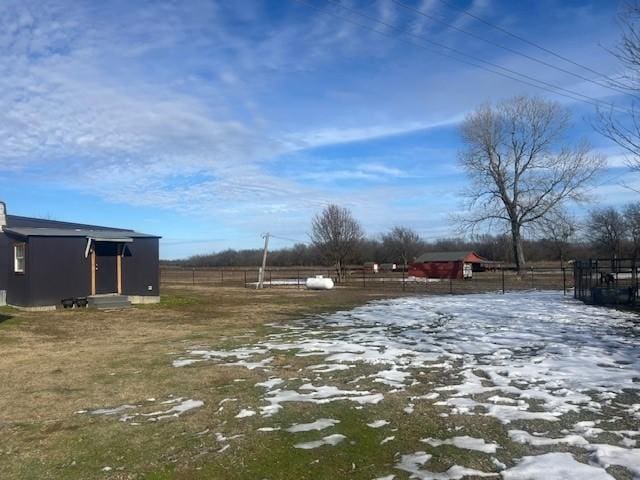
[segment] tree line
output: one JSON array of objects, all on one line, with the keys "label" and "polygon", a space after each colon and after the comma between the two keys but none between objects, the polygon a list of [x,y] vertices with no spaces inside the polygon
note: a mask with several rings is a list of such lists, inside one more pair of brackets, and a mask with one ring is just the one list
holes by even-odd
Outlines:
[{"label": "tree line", "polygon": [[598,256],[607,257],[621,257],[637,258],[640,253],[640,203],[631,203],[622,208],[606,207],[592,210],[586,225],[589,237],[592,241],[595,252]]},{"label": "tree line", "polygon": [[[511,240],[509,234],[497,235],[479,235],[471,239],[455,238],[445,238],[432,241],[427,241],[414,232],[420,238],[413,245],[413,249],[407,251],[407,263],[411,263],[415,257],[428,252],[451,251],[474,251],[485,258],[509,264],[514,264]],[[607,256],[607,248],[598,236],[597,241],[590,241],[579,232],[586,230],[586,225],[576,230],[576,235],[565,241],[559,238],[547,237],[523,240],[523,247],[530,262],[550,261],[557,262],[575,258],[595,258],[599,256]],[[187,267],[259,267],[262,257],[263,249],[226,249],[222,251],[192,256],[188,258],[162,262],[166,264]],[[269,252],[267,265],[275,267],[305,267],[322,266],[333,267],[333,263],[312,243],[304,244],[300,243]],[[347,263],[351,265],[361,265],[366,262],[394,263],[402,267],[404,259],[397,249],[393,247],[381,235],[361,239]],[[622,256],[631,255],[630,237],[623,237],[620,250]]]}]

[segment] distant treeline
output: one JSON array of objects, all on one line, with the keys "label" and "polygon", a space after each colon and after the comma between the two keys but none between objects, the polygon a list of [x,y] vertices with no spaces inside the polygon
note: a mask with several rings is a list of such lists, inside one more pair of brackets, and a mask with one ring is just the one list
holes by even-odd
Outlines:
[{"label": "distant treeline", "polygon": [[[500,236],[483,235],[474,240],[452,239],[443,239],[432,242],[422,241],[418,252],[423,253],[437,251],[474,251],[487,259],[509,263],[513,262],[512,244],[508,235]],[[565,259],[594,257],[598,255],[598,247],[579,242],[563,243],[549,239],[525,240],[524,246],[528,261],[560,261],[561,257]],[[223,251],[201,255],[197,255],[181,260],[165,261],[166,264],[190,267],[244,267],[261,265],[263,249],[246,249],[240,250],[228,249]],[[269,251],[268,265],[282,267],[330,265],[313,245],[297,244],[292,247]],[[381,240],[368,239],[360,243],[352,260],[352,264],[361,264],[365,262],[392,263],[402,264],[401,260]]]}]

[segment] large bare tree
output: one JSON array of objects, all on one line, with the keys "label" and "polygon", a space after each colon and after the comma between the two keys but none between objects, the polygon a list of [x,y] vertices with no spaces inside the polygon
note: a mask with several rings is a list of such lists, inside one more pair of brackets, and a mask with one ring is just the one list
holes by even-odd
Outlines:
[{"label": "large bare tree", "polygon": [[482,225],[507,227],[510,232],[513,254],[519,272],[525,267],[522,237],[525,228],[534,226],[560,209],[569,201],[581,201],[585,199],[585,188],[603,164],[603,158],[590,154],[590,147],[584,142],[572,146],[565,143],[565,135],[569,125],[570,117],[568,111],[555,102],[535,97],[520,96],[495,104],[485,104],[467,116],[461,127],[461,135],[465,149],[460,153],[461,163],[471,181],[467,194],[468,202],[468,213],[460,217],[464,227],[474,231]]},{"label": "large bare tree", "polygon": [[627,222],[622,214],[612,207],[608,207],[591,211],[588,221],[587,227],[591,241],[600,252],[608,256],[620,257],[622,248],[622,244],[627,234]]},{"label": "large bare tree", "polygon": [[313,243],[323,256],[334,263],[339,283],[343,280],[346,263],[353,255],[356,248],[363,238],[363,231],[358,221],[354,218],[349,210],[331,203],[312,219],[311,238]]},{"label": "large bare tree", "polygon": [[625,222],[628,236],[629,236],[632,243],[632,255],[634,259],[637,259],[640,252],[640,203],[637,202],[626,205],[623,212]]},{"label": "large bare tree", "polygon": [[576,219],[567,212],[560,209],[558,209],[551,214],[545,217],[539,224],[539,231],[542,237],[551,241],[559,258],[561,268],[564,266],[565,258],[572,239],[576,234],[578,230],[578,223]]},{"label": "large bare tree", "polygon": [[[629,93],[637,99],[640,88],[640,2],[634,0],[624,3],[619,16],[619,20],[622,28],[622,37],[617,49],[613,52],[620,61],[624,69],[620,78],[610,79],[611,85],[619,91]],[[633,170],[640,171],[640,114],[637,101],[632,101],[627,108],[618,107],[604,108],[599,108],[599,121],[596,127],[598,131],[629,152],[628,163]]]},{"label": "large bare tree", "polygon": [[406,271],[407,264],[417,256],[424,247],[424,242],[418,233],[407,227],[395,226],[387,233],[382,235],[383,248],[391,254],[394,260],[401,260]]}]

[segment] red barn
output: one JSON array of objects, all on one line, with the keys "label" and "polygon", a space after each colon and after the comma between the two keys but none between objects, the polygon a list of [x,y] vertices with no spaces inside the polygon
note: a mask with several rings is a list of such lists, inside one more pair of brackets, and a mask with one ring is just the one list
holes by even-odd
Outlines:
[{"label": "red barn", "polygon": [[417,258],[409,267],[409,276],[433,278],[446,279],[456,279],[471,278],[473,269],[479,270],[482,264],[490,262],[474,252],[460,251],[455,252],[434,252],[426,253]]}]

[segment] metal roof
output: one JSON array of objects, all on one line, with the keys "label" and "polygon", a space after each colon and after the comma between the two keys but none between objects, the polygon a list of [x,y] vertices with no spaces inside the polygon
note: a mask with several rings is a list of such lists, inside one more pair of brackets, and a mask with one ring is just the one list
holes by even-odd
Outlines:
[{"label": "metal roof", "polygon": [[[489,261],[470,251],[450,251],[446,252],[431,252],[425,253],[416,259],[414,263],[435,262],[464,261],[466,258],[468,262],[477,263]],[[470,255],[473,259],[467,259]]]},{"label": "metal roof", "polygon": [[51,228],[74,229],[103,230],[131,230],[124,228],[99,226],[91,224],[83,224],[79,223],[37,218],[26,217],[14,215],[7,215],[7,220],[6,225],[10,228]]},{"label": "metal roof", "polygon": [[135,238],[159,238],[158,236],[145,234],[129,230],[110,230],[102,229],[96,230],[92,229],[70,228],[51,228],[29,227],[3,227],[4,232],[26,237],[80,237],[89,238],[100,241],[113,241],[130,242]]}]

